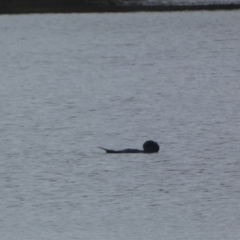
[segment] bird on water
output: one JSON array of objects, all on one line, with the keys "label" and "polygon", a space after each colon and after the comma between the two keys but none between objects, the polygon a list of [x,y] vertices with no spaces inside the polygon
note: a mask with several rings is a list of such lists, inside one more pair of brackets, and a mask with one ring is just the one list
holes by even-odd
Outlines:
[{"label": "bird on water", "polygon": [[108,153],[116,153],[114,154],[123,153],[155,153],[159,152],[160,148],[160,147],[157,142],[151,141],[153,140],[150,140],[146,141],[143,145],[143,150],[135,149],[129,149],[129,148],[121,150],[112,150],[100,147],[98,148],[105,150],[107,154]]}]

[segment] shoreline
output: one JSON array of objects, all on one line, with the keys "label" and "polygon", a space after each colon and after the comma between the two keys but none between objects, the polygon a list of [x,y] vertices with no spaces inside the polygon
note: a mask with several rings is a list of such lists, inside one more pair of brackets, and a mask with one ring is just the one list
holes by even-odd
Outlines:
[{"label": "shoreline", "polygon": [[0,14],[32,14],[37,13],[41,14],[48,13],[113,13],[136,12],[163,12],[186,11],[208,11],[231,10],[240,10],[240,3],[236,4],[230,3],[232,4],[205,4],[197,5],[199,4],[191,5],[132,5],[129,6],[125,5],[80,5],[82,4],[74,5],[63,4],[61,5],[53,5],[37,3],[31,4],[20,4],[13,6],[4,5],[0,3]]}]

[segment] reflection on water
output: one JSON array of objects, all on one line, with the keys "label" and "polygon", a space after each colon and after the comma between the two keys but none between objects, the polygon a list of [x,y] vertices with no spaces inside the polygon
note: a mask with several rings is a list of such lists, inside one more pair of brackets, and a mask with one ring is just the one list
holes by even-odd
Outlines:
[{"label": "reflection on water", "polygon": [[[2,57],[0,68],[2,72],[0,94],[0,124],[1,132],[0,183],[1,203],[0,208],[2,216],[0,227],[3,239],[83,239],[200,239],[239,239],[240,234],[239,227],[239,137],[239,50],[238,46],[240,35],[238,12],[186,12],[182,13],[92,14],[1,16],[0,27],[2,31],[0,49]],[[158,141],[162,150],[157,154],[108,155],[101,151],[98,146],[112,149],[141,148],[144,141],[151,139]]]}]

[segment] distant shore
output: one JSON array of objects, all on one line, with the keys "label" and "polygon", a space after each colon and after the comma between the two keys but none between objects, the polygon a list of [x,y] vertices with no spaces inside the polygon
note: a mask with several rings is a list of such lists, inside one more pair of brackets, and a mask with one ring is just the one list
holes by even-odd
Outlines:
[{"label": "distant shore", "polygon": [[209,4],[177,5],[147,5],[149,6],[141,5],[115,5],[97,4],[93,4],[85,5],[78,2],[69,0],[65,2],[63,1],[55,2],[57,1],[50,1],[48,2],[43,0],[38,3],[36,0],[29,3],[28,1],[24,0],[12,3],[7,1],[0,1],[0,14],[19,14],[42,13],[91,13],[118,12],[139,12],[143,11],[150,12],[160,12],[183,11],[199,11],[203,10],[207,11],[226,10],[236,10],[240,9],[240,3],[238,4],[230,3],[232,4]]}]

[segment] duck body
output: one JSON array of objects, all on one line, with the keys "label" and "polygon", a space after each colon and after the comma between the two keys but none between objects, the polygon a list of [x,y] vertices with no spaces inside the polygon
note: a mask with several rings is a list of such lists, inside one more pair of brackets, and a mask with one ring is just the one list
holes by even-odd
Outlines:
[{"label": "duck body", "polygon": [[116,150],[104,149],[106,148],[98,147],[101,149],[105,150],[107,154],[108,153],[116,153],[114,154],[121,153],[144,153],[144,152],[143,150],[135,149],[130,149]]},{"label": "duck body", "polygon": [[108,153],[118,154],[123,153],[154,153],[159,152],[160,148],[158,144],[158,143],[155,142],[151,140],[146,141],[143,145],[143,150],[135,149],[131,149],[129,148],[121,150],[112,150],[100,147],[98,148],[105,150],[107,154]]}]

